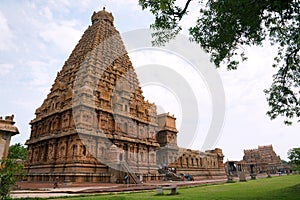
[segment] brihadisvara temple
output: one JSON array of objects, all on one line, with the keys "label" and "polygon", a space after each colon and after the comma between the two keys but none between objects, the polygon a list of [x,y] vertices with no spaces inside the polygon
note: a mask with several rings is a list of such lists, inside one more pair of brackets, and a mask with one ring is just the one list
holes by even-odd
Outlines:
[{"label": "brihadisvara temple", "polygon": [[176,128],[175,117],[168,114],[157,114],[156,105],[145,100],[138,79],[120,35],[114,26],[114,17],[104,9],[98,12],[94,12],[91,18],[92,23],[84,33],[75,48],[58,73],[49,93],[40,107],[36,109],[35,118],[30,122],[31,128],[30,138],[26,142],[28,149],[28,156],[26,162],[27,181],[48,182],[53,182],[58,176],[60,181],[79,182],[110,182],[119,183],[123,181],[124,174],[130,174],[130,182],[161,180],[163,176],[161,168],[171,168],[176,170],[176,174],[190,174],[196,179],[204,179],[225,177],[225,173],[222,150],[218,148],[204,152],[182,148],[177,146],[177,134],[181,134]]}]

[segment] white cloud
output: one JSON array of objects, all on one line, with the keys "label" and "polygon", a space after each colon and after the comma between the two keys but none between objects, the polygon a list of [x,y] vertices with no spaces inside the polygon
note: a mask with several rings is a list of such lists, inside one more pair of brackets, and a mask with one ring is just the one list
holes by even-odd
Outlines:
[{"label": "white cloud", "polygon": [[44,9],[43,7],[39,13],[40,15],[45,17],[46,19],[51,20],[53,19],[53,15],[52,12],[49,7],[44,7]]},{"label": "white cloud", "polygon": [[109,9],[110,7],[114,8],[118,7],[119,8],[123,8],[127,10],[128,10],[128,14],[133,11],[140,10],[141,10],[141,8],[138,4],[138,1],[134,0],[109,0],[111,1],[102,0],[100,4],[99,3],[100,7],[102,2],[102,5],[107,7]]},{"label": "white cloud", "polygon": [[30,70],[30,78],[31,80],[29,84],[34,87],[41,86],[49,85],[49,83],[51,83],[50,77],[47,68],[52,67],[47,63],[46,63],[39,61],[29,61],[27,64]]},{"label": "white cloud", "polygon": [[11,49],[13,46],[13,41],[12,43],[13,35],[13,34],[10,28],[9,27],[8,22],[6,18],[2,12],[0,10],[0,50],[4,50]]},{"label": "white cloud", "polygon": [[[56,11],[59,11],[59,13],[69,14],[71,12],[70,8],[71,9],[72,4],[75,5],[79,3],[79,2],[74,3],[74,1],[66,0],[58,0],[60,1],[54,0],[50,0],[46,3],[43,2],[42,4],[46,4],[47,5],[52,9]],[[38,3],[41,1],[36,1],[36,3]]]},{"label": "white cloud", "polygon": [[13,64],[0,64],[0,77],[3,76],[4,76],[10,73],[10,71],[14,68]]},{"label": "white cloud", "polygon": [[54,23],[48,24],[46,28],[40,32],[40,35],[43,39],[45,41],[48,43],[54,43],[59,49],[61,51],[68,53],[72,52],[71,51],[74,47],[77,41],[79,40],[82,33],[74,27],[76,23],[75,21],[63,21],[58,24]]}]

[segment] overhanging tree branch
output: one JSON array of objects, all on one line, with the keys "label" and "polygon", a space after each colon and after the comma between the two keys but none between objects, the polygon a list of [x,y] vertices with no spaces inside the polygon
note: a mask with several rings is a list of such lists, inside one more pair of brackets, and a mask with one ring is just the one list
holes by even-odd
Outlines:
[{"label": "overhanging tree branch", "polygon": [[[205,6],[200,5],[204,1],[200,0],[199,4],[199,16],[195,26],[190,27],[189,31],[192,40],[196,42],[211,55],[211,59],[215,64],[218,67],[224,64],[229,69],[236,69],[241,61],[245,61],[247,58],[244,52],[240,53],[241,47],[257,45],[262,45],[263,41],[269,40],[272,45],[277,45],[279,49],[273,66],[278,68],[278,72],[273,77],[273,82],[269,90],[265,90],[270,108],[268,114],[272,119],[283,115],[290,119],[294,116],[300,117],[300,66],[299,62],[300,32],[300,0],[267,0],[263,1],[255,0],[246,1],[228,0],[224,1],[216,0],[207,0]],[[154,35],[154,44],[159,45],[163,45],[177,35],[181,29],[180,22],[183,16],[188,13],[188,9],[192,0],[186,0],[183,8],[176,6],[176,0],[138,0],[143,9],[150,8],[150,10],[155,16],[155,22],[150,26],[157,31]]]}]

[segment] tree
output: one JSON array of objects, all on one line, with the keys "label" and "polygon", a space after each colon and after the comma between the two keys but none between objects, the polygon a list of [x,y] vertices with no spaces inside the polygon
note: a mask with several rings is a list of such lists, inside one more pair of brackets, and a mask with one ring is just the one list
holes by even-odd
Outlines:
[{"label": "tree", "polygon": [[290,163],[293,167],[292,168],[293,170],[300,171],[300,148],[292,148],[294,149],[290,149],[288,152],[288,158],[290,159]]},{"label": "tree", "polygon": [[[265,92],[270,109],[267,113],[271,119],[281,116],[285,117],[284,123],[291,124],[291,119],[295,117],[299,119],[300,115],[300,35],[300,0],[208,0],[204,3],[205,0],[198,1],[199,9],[199,16],[195,26],[189,28],[189,33],[192,40],[198,43],[211,55],[211,59],[218,68],[222,65],[226,65],[229,70],[236,69],[241,61],[248,60],[243,47],[257,45],[262,45],[264,41],[269,40],[271,44],[278,46],[278,52],[273,65],[279,70],[273,77],[273,84]],[[150,11],[155,17],[155,21],[150,27],[156,32],[152,33],[154,38],[153,45],[163,45],[174,38],[182,29],[180,22],[188,13],[188,8],[193,0],[186,0],[184,6],[179,6],[177,0],[138,0],[142,9],[150,9]]]},{"label": "tree", "polygon": [[22,163],[18,163],[18,159],[25,160],[27,156],[27,150],[24,146],[19,143],[18,143],[9,147],[9,149],[7,159],[0,161],[0,199],[2,200],[6,199],[10,199],[10,191],[11,189],[15,184],[18,179],[18,176],[23,176],[24,174],[24,170],[23,172],[24,167]]},{"label": "tree", "polygon": [[8,159],[0,161],[1,165],[0,166],[0,198],[1,200],[10,199],[10,191],[11,189],[15,184],[17,180],[17,176],[23,176],[24,174],[23,168],[24,168],[23,164],[16,163],[16,161],[12,159]]},{"label": "tree", "polygon": [[17,159],[26,160],[27,156],[27,151],[26,147],[25,147],[19,143],[12,145],[9,147],[8,153],[8,157],[6,158],[11,159]]},{"label": "tree", "polygon": [[288,162],[284,160],[281,160],[282,164],[288,164]]}]

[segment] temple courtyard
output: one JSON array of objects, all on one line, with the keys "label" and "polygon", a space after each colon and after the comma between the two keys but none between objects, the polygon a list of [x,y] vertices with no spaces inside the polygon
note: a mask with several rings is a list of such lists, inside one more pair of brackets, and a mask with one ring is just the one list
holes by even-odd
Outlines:
[{"label": "temple courtyard", "polygon": [[[28,188],[21,190],[15,190],[11,193],[13,198],[51,198],[86,199],[160,199],[242,199],[299,199],[300,185],[300,175],[273,175],[270,179],[263,175],[260,175],[257,180],[250,180],[249,176],[246,182],[241,182],[236,179],[234,183],[226,183],[227,180],[222,179],[214,180],[167,182],[158,182],[146,183],[139,185],[101,184],[74,184],[70,186],[62,185],[55,189],[49,183],[39,184],[39,188],[37,191],[35,184],[19,183],[19,187]],[[176,185],[178,194],[174,195],[170,195],[170,190],[164,190],[164,188],[169,188]],[[163,190],[163,194],[157,194],[157,186],[162,186]]]}]

